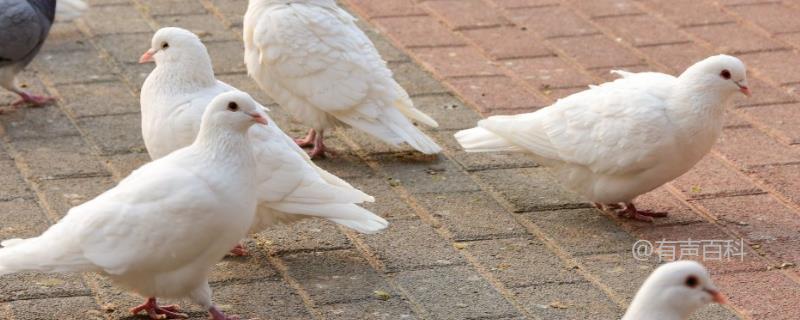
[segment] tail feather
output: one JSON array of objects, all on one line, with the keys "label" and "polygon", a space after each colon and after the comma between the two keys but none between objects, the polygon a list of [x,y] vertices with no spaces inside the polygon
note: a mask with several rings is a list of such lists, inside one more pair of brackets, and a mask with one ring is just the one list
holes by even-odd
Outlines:
[{"label": "tail feather", "polygon": [[277,203],[270,205],[270,207],[281,212],[291,212],[302,215],[307,215],[327,219],[355,230],[359,232],[368,234],[377,232],[385,229],[388,225],[388,221],[377,215],[357,205],[351,204],[310,204],[288,203]]},{"label": "tail feather", "polygon": [[468,152],[500,152],[523,151],[520,148],[512,144],[504,138],[480,127],[474,127],[476,128],[458,131],[454,136],[460,145]]},{"label": "tail feather", "polygon": [[0,248],[0,276],[8,274],[27,271],[50,272],[65,272],[90,271],[93,269],[92,264],[81,254],[77,254],[68,248],[72,245],[66,241],[53,241],[46,233],[39,237],[27,239],[14,239],[3,241],[3,248]]}]

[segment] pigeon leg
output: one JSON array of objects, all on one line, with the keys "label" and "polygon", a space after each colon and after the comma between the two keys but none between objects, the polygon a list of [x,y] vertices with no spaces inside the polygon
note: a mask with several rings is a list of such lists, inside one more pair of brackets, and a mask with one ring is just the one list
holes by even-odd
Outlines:
[{"label": "pigeon leg", "polygon": [[15,90],[14,92],[20,96],[20,99],[12,103],[12,107],[13,106],[17,107],[26,104],[37,107],[43,106],[50,102],[54,101],[55,99],[51,97],[33,95],[21,90]]},{"label": "pigeon leg", "polygon": [[130,312],[135,315],[139,314],[140,312],[145,311],[150,319],[187,319],[188,315],[181,313],[179,306],[175,305],[159,306],[157,303],[156,298],[152,297],[148,298],[146,302],[136,307],[130,309]]},{"label": "pigeon leg", "polygon": [[648,222],[654,222],[654,218],[660,218],[668,216],[666,212],[655,212],[648,210],[641,211],[636,208],[633,203],[629,202],[625,204],[625,209],[617,211],[618,215],[626,217],[631,219]]},{"label": "pigeon leg", "polygon": [[306,137],[302,139],[295,139],[296,144],[302,148],[307,147],[313,146],[316,135],[316,131],[312,128],[311,130],[310,128]]},{"label": "pigeon leg", "polygon": [[615,203],[607,204],[596,202],[592,204],[598,209],[602,211],[615,211],[623,208],[623,206]]},{"label": "pigeon leg", "polygon": [[248,250],[241,244],[237,244],[230,252],[229,254],[233,256],[240,257],[248,256],[249,254]]},{"label": "pigeon leg", "polygon": [[217,308],[213,305],[209,310],[209,314],[210,314],[213,320],[238,320],[241,319],[237,316],[227,316]]},{"label": "pigeon leg", "polygon": [[324,138],[324,131],[320,130],[315,138],[314,142],[314,146],[309,154],[313,160],[314,159],[323,158],[327,156],[332,156],[330,157],[336,156],[334,152],[326,147],[323,140]]}]

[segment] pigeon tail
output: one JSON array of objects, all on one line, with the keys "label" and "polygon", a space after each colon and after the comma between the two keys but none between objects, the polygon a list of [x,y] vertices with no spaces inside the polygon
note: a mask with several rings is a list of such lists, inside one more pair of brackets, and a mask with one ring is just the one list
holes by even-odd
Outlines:
[{"label": "pigeon tail", "polygon": [[466,152],[499,152],[522,151],[522,149],[510,143],[504,138],[480,127],[475,127],[475,128],[459,131],[454,136],[459,144],[463,147]]},{"label": "pigeon tail", "polygon": [[69,272],[90,271],[94,269],[92,265],[79,250],[71,235],[72,231],[68,226],[56,224],[39,236],[34,238],[22,239],[11,239],[0,242],[4,248],[0,248],[0,275],[8,274],[26,271],[51,272]]},{"label": "pigeon tail", "polygon": [[355,204],[312,204],[290,203],[281,203],[277,204],[273,204],[269,207],[284,212],[291,212],[296,214],[313,216],[327,219],[355,230],[361,233],[369,234],[378,232],[386,228],[389,223],[381,217]]}]

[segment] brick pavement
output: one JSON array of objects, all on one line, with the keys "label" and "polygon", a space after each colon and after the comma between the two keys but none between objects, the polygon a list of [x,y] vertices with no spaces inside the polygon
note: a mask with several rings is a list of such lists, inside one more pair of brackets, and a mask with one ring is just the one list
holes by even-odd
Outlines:
[{"label": "brick pavement", "polygon": [[[362,19],[363,26],[420,108],[440,121],[441,128],[428,131],[446,150],[444,156],[432,157],[390,148],[356,131],[338,131],[329,143],[343,152],[340,157],[318,163],[379,199],[368,207],[392,221],[390,229],[379,235],[360,235],[319,220],[262,232],[246,243],[253,257],[224,260],[216,267],[212,281],[217,303],[244,316],[265,319],[611,319],[619,316],[656,262],[634,260],[628,250],[637,239],[745,239],[748,254],[744,262],[708,263],[716,280],[732,300],[730,307],[710,306],[693,319],[795,319],[800,309],[800,271],[787,263],[800,264],[800,190],[798,108],[800,30],[798,2],[759,0],[592,0],[342,0],[343,4]],[[0,116],[0,238],[35,235],[62,216],[69,208],[95,196],[147,160],[139,130],[138,90],[151,66],[135,64],[155,29],[169,25],[183,26],[203,35],[220,78],[270,103],[245,74],[239,33],[246,0],[90,0],[92,11],[74,23],[56,25],[42,53],[21,78],[30,87],[59,97],[57,105]],[[623,220],[587,207],[580,199],[558,187],[543,168],[516,154],[464,154],[451,136],[456,130],[470,127],[483,115],[532,111],[592,83],[610,79],[608,69],[655,70],[677,73],[694,61],[717,52],[735,53],[749,65],[753,99],[737,99],[729,110],[722,140],[692,172],[640,199],[640,208],[670,210],[671,216],[652,225]],[[31,273],[4,277],[0,283],[0,319],[132,319],[125,310],[139,300],[95,275],[48,275]],[[276,106],[272,115],[289,134],[300,135],[305,131]],[[203,310],[189,309],[196,320],[206,318]],[[0,105],[15,98],[3,91]]]}]

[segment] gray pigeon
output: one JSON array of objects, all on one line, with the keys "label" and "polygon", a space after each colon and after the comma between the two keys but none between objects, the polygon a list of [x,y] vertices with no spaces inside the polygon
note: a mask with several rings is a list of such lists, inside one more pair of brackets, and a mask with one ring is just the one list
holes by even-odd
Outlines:
[{"label": "gray pigeon", "polygon": [[17,85],[15,77],[20,72],[34,59],[47,37],[55,16],[56,8],[56,0],[0,0],[0,45],[0,85],[22,97],[11,105],[15,107],[25,104],[42,105],[54,99],[48,97],[34,95],[23,90]]}]

